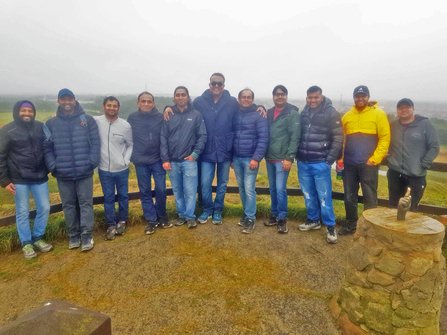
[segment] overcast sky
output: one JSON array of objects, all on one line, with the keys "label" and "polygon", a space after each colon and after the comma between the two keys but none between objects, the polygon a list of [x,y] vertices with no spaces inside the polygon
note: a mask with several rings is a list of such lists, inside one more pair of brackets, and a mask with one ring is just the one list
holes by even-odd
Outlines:
[{"label": "overcast sky", "polygon": [[209,77],[213,72],[222,72],[226,77],[226,88],[235,96],[241,88],[250,87],[258,97],[268,97],[276,84],[284,84],[289,90],[289,99],[303,99],[307,88],[312,85],[321,85],[324,94],[334,100],[351,100],[353,88],[361,83],[370,87],[371,99],[384,99],[397,100],[403,97],[424,101],[447,101],[447,0],[401,1],[386,0],[365,1],[341,0],[300,1],[188,0],[122,1],[0,0],[0,94],[23,93],[32,94],[49,93],[56,94],[60,88],[67,87],[76,93],[111,94],[129,93],[137,94],[146,88],[156,95],[171,95],[177,85],[186,85],[193,96],[200,95],[208,87]]}]

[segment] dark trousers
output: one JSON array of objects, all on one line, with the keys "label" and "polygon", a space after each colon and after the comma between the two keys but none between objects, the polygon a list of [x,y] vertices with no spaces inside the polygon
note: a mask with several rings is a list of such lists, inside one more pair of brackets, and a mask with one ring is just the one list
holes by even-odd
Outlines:
[{"label": "dark trousers", "polygon": [[397,208],[398,203],[399,199],[405,195],[408,186],[411,188],[411,206],[410,211],[416,212],[418,208],[419,204],[424,192],[426,185],[426,177],[413,177],[405,175],[390,169],[387,173],[389,194],[389,199],[390,207]]},{"label": "dark trousers", "polygon": [[343,177],[344,193],[344,199],[346,215],[346,222],[348,226],[355,227],[358,219],[358,209],[357,211],[359,185],[360,183],[362,189],[364,205],[364,210],[378,207],[377,206],[378,171],[379,166],[369,166],[366,164],[352,165],[348,164],[344,165]]}]

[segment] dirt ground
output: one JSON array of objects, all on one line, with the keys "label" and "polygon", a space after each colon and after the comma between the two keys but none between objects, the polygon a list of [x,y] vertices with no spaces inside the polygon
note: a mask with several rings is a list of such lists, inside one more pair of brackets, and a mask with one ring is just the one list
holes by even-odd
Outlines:
[{"label": "dirt ground", "polygon": [[[338,290],[351,237],[340,237],[337,245],[327,245],[325,238],[325,229],[309,232],[300,232],[297,228],[298,222],[289,222],[289,235],[278,235],[275,227],[264,227],[260,219],[252,235],[241,234],[235,218],[224,219],[224,225],[218,226],[208,223],[191,230],[185,226],[157,230],[153,236],[143,235],[144,226],[130,227],[126,235],[107,242],[102,239],[102,231],[96,235],[94,249],[88,253],[68,249],[68,241],[56,243],[54,251],[30,261],[25,261],[21,252],[0,257],[0,326],[6,325],[52,298],[60,299],[111,316],[113,334],[241,334],[245,333],[264,334],[342,334],[330,316],[328,305],[331,298]],[[447,334],[446,301],[444,304],[441,319],[442,334]]]}]

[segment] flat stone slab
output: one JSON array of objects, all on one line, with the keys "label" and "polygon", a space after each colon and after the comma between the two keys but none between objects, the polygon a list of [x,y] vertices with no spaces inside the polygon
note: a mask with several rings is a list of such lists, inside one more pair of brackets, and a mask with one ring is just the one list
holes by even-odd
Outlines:
[{"label": "flat stone slab", "polygon": [[375,225],[392,231],[410,234],[425,235],[437,234],[441,233],[445,230],[445,226],[436,220],[418,213],[411,212],[407,212],[405,221],[397,221],[397,209],[380,208],[380,210],[375,209],[363,211],[363,217],[368,221]]},{"label": "flat stone slab", "polygon": [[41,307],[25,315],[7,327],[0,329],[0,335],[21,335],[25,334],[42,335],[52,334],[63,335],[67,334],[111,335],[111,319],[106,315],[55,299],[52,299]]}]

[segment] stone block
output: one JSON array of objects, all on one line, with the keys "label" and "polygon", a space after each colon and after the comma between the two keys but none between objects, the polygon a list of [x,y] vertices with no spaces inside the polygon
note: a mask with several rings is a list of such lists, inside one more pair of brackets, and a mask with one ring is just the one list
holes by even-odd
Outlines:
[{"label": "stone block", "polygon": [[396,276],[403,272],[405,268],[405,264],[402,263],[402,262],[392,258],[387,255],[378,260],[375,264],[375,268],[383,272],[393,276]]},{"label": "stone block", "polygon": [[[418,332],[416,330],[412,329],[409,329],[401,328],[396,330],[395,335],[418,335]],[[427,334],[429,334],[428,332]]]},{"label": "stone block", "polygon": [[343,335],[365,335],[366,333],[359,327],[352,322],[346,314],[343,314],[338,320],[338,322],[343,331]]},{"label": "stone block", "polygon": [[357,271],[354,267],[348,266],[345,273],[345,277],[346,281],[350,283],[361,287],[370,288],[372,287],[372,284],[366,280],[366,273],[364,273]]},{"label": "stone block", "polygon": [[419,276],[423,276],[433,265],[433,260],[419,257],[412,260],[409,266],[409,272],[413,275]]},{"label": "stone block", "polygon": [[389,305],[385,305],[374,303],[369,303],[367,307],[364,312],[364,320],[368,328],[375,330],[375,331],[387,334],[394,334],[394,329],[392,325],[392,310]]},{"label": "stone block", "polygon": [[399,306],[396,310],[395,312],[398,317],[405,319],[410,319],[414,317],[414,316],[418,313],[414,311],[409,309],[402,306]]},{"label": "stone block", "polygon": [[392,276],[388,274],[382,272],[375,269],[373,269],[368,273],[367,278],[371,283],[378,284],[384,286],[388,286],[395,283],[396,279]]},{"label": "stone block", "polygon": [[382,248],[381,247],[371,246],[366,246],[366,250],[368,254],[375,257],[379,256],[382,252]]},{"label": "stone block", "polygon": [[435,313],[418,313],[414,318],[410,320],[410,323],[417,327],[423,328],[427,327],[431,327],[439,322],[439,320],[437,320],[436,315]]},{"label": "stone block", "polygon": [[0,329],[0,335],[20,335],[24,334],[43,335],[51,334],[66,335],[76,334],[91,335],[111,335],[111,320],[108,316],[74,305],[56,299],[52,299],[47,303],[17,320],[10,325]]},{"label": "stone block", "polygon": [[405,326],[406,324],[405,320],[402,319],[397,316],[398,315],[393,314],[392,317],[392,325],[397,328],[401,328]]},{"label": "stone block", "polygon": [[348,252],[348,259],[351,264],[359,271],[361,271],[365,269],[370,263],[368,257],[364,248],[359,246],[358,246],[351,248]]}]

